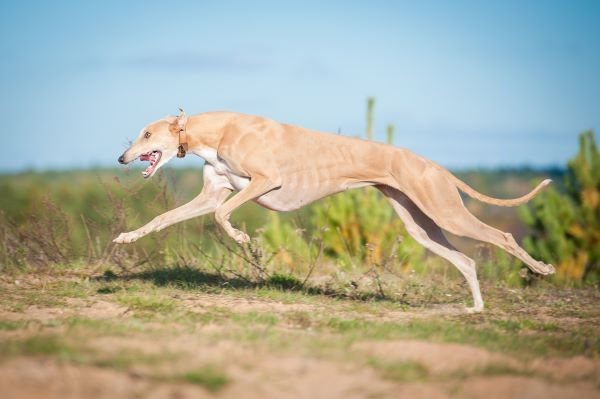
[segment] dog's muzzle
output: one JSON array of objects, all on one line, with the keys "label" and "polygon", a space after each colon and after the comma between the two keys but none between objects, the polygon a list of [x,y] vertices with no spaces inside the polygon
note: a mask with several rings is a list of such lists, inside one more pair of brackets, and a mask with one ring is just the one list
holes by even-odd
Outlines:
[{"label": "dog's muzzle", "polygon": [[121,164],[125,164],[126,163],[125,160],[124,155],[122,155],[118,158],[118,162]]}]

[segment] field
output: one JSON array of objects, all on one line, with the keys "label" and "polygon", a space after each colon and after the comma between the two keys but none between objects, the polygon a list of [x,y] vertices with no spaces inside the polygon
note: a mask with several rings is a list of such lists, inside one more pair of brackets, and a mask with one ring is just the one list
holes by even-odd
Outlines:
[{"label": "field", "polygon": [[[188,222],[124,248],[109,244],[118,230],[137,227],[159,212],[191,197],[201,184],[198,171],[178,171],[166,188],[149,184],[139,186],[137,174],[101,171],[1,176],[3,222],[0,274],[0,390],[2,398],[127,397],[182,398],[471,398],[587,398],[600,397],[600,294],[596,286],[559,284],[551,279],[531,279],[522,273],[521,266],[488,247],[451,239],[477,257],[486,311],[472,316],[463,312],[471,298],[463,278],[448,264],[417,251],[407,238],[376,262],[369,251],[340,259],[322,250],[323,241],[309,239],[305,253],[285,249],[301,248],[296,235],[318,237],[311,208],[276,220],[272,214],[249,205],[234,218],[254,235],[253,247],[240,248],[223,241],[209,218]],[[533,180],[560,172],[463,172],[460,177],[491,195],[511,197],[527,190]],[[520,237],[527,232],[514,211],[468,204],[481,218]],[[273,232],[293,240],[274,247]],[[289,233],[291,225],[303,231]]]},{"label": "field", "polygon": [[152,268],[132,274],[101,271],[82,267],[54,270],[49,274],[27,273],[2,277],[0,287],[0,388],[3,398],[125,397],[318,398],[444,398],[448,397],[529,398],[600,398],[600,353],[598,291],[593,289],[556,289],[545,287],[514,289],[485,283],[483,289],[488,308],[484,314],[463,315],[464,284],[457,280],[447,280],[441,288],[426,280],[405,285],[402,300],[368,299],[346,295],[333,296],[307,290],[281,289],[276,282],[256,286],[236,279],[227,279],[192,268]]}]

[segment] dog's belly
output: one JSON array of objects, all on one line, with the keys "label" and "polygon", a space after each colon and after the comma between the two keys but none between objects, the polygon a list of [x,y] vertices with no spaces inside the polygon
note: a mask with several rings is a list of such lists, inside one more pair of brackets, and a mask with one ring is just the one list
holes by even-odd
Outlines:
[{"label": "dog's belly", "polygon": [[291,211],[296,210],[302,207],[306,204],[306,200],[299,197],[295,198],[291,198],[278,192],[280,190],[275,190],[270,192],[255,199],[254,201],[260,205],[268,209],[276,211]]},{"label": "dog's belly", "polygon": [[264,207],[276,211],[293,211],[320,199],[349,189],[370,186],[374,184],[370,182],[361,182],[349,183],[345,182],[329,184],[322,184],[318,186],[302,186],[293,182],[289,182],[284,184],[279,189],[273,190],[255,199],[255,202]]}]

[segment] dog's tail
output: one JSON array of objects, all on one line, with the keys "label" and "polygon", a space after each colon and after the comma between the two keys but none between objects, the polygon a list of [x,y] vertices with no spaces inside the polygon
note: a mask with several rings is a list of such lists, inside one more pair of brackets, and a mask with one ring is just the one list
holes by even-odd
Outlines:
[{"label": "dog's tail", "polygon": [[529,193],[521,197],[513,199],[499,199],[487,196],[477,191],[450,173],[449,174],[458,188],[473,198],[486,203],[499,206],[510,207],[517,206],[526,203],[534,197],[544,188],[553,181],[550,179],[546,179],[539,184]]}]

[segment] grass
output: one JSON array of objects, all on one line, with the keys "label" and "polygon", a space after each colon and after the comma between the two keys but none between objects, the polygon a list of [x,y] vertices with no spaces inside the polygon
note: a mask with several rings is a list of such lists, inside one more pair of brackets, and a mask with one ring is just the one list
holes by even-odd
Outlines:
[{"label": "grass", "polygon": [[379,372],[383,378],[400,382],[407,382],[424,381],[429,376],[429,372],[427,368],[419,362],[409,361],[385,361],[377,358],[373,358],[369,360],[369,365]]},{"label": "grass", "polygon": [[268,277],[266,282],[267,286],[275,288],[282,290],[302,290],[303,286],[302,282],[296,277],[292,275],[276,272]]},{"label": "grass", "polygon": [[473,373],[473,375],[482,376],[504,376],[508,375],[523,376],[530,376],[536,374],[531,371],[526,369],[520,368],[504,363],[492,363],[485,366],[477,368]]},{"label": "grass", "polygon": [[76,351],[72,346],[68,344],[62,339],[56,336],[50,335],[41,335],[20,339],[11,339],[0,341],[0,357],[17,356],[57,356],[63,358],[73,357]]},{"label": "grass", "polygon": [[26,327],[28,323],[26,321],[14,320],[0,320],[0,331],[13,331],[25,328]]},{"label": "grass", "polygon": [[122,371],[131,369],[133,366],[148,365],[157,365],[178,359],[179,354],[169,352],[158,354],[149,354],[136,350],[126,349],[124,350],[120,350],[116,353],[107,354],[97,354],[91,357],[89,363],[95,366],[107,368]]},{"label": "grass", "polygon": [[377,371],[383,378],[398,382],[416,382],[449,381],[463,380],[472,377],[520,376],[532,377],[533,376],[547,378],[543,373],[536,373],[523,367],[517,367],[504,363],[494,362],[469,370],[461,370],[450,372],[443,372],[433,373],[425,366],[422,363],[414,361],[391,361],[373,357],[368,360],[369,365]]},{"label": "grass", "polygon": [[92,333],[96,335],[124,336],[130,334],[142,333],[149,330],[144,323],[136,318],[128,318],[120,320],[116,319],[94,319],[83,316],[71,316],[63,319],[56,320],[59,326],[67,328],[70,333],[88,335]]},{"label": "grass", "polygon": [[176,302],[170,298],[166,298],[160,294],[148,295],[138,294],[124,293],[117,296],[117,301],[121,304],[135,311],[151,313],[165,314],[174,311],[176,307]]},{"label": "grass", "polygon": [[179,379],[183,381],[201,386],[212,392],[216,392],[222,389],[230,382],[230,378],[221,370],[212,365],[207,365],[193,371],[190,371],[182,375]]},{"label": "grass", "polygon": [[269,313],[263,312],[250,311],[252,312],[240,313],[231,313],[231,321],[237,324],[242,325],[259,325],[272,326],[277,324],[279,320],[278,315]]},{"label": "grass", "polygon": [[553,323],[543,323],[528,319],[522,319],[518,320],[512,319],[501,319],[499,320],[492,320],[491,323],[505,330],[512,332],[516,332],[525,330],[540,331],[557,331],[561,328],[557,324]]}]

